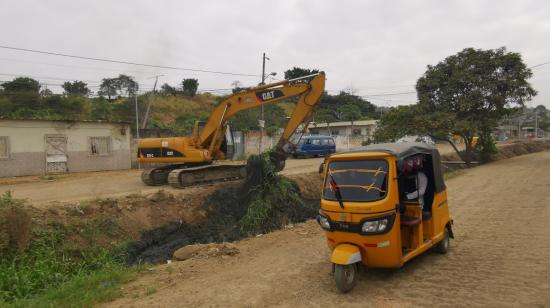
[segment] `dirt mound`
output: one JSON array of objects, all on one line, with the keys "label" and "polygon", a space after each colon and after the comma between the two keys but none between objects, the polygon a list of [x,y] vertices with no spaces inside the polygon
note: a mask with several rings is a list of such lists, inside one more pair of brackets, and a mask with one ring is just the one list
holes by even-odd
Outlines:
[{"label": "dirt mound", "polygon": [[[516,140],[506,143],[501,143],[497,144],[498,152],[493,160],[498,160],[510,158],[522,155],[550,150],[550,140]],[[448,153],[441,156],[441,161],[461,161],[461,158],[454,152]],[[445,164],[445,171],[451,171],[466,168],[466,164]]]},{"label": "dirt mound", "polygon": [[193,258],[206,258],[222,256],[231,256],[235,255],[239,253],[239,251],[236,244],[230,243],[210,243],[208,244],[201,244],[189,245],[181,248],[174,252],[173,257],[175,260],[182,261]]},{"label": "dirt mound", "polygon": [[526,154],[545,151],[550,149],[550,140],[530,140],[528,141],[516,141],[512,143],[503,145],[499,147],[499,151],[496,156],[496,160],[504,159]]}]

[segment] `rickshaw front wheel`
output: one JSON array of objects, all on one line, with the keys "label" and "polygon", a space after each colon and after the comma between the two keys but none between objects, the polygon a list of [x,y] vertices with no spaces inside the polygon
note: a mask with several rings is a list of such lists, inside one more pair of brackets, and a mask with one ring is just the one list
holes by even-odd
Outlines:
[{"label": "rickshaw front wheel", "polygon": [[450,238],[448,228],[445,228],[444,233],[443,239],[440,242],[439,241],[435,247],[435,249],[438,253],[442,254],[446,254],[448,252],[450,243]]},{"label": "rickshaw front wheel", "polygon": [[346,293],[353,289],[356,283],[357,277],[357,265],[355,264],[343,265],[335,264],[335,269],[334,276],[337,287],[341,292]]}]

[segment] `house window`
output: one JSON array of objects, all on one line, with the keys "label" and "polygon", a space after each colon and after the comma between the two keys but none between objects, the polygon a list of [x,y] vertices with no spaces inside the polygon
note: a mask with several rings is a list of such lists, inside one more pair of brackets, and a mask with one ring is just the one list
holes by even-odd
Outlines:
[{"label": "house window", "polygon": [[9,140],[9,137],[5,136],[0,136],[0,159],[10,158]]},{"label": "house window", "polygon": [[111,147],[111,137],[89,137],[89,154],[92,156],[101,156],[110,155],[112,150]]},{"label": "house window", "polygon": [[361,129],[356,129],[358,128],[354,129],[353,130],[353,135],[361,135]]}]

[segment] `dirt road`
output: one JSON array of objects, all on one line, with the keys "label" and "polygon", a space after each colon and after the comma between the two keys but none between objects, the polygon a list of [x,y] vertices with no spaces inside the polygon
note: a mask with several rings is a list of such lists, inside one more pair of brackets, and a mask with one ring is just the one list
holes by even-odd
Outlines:
[{"label": "dirt road", "polygon": [[[141,170],[123,170],[121,171],[91,172],[75,173],[45,177],[34,176],[10,178],[0,178],[0,193],[10,190],[16,198],[24,198],[36,206],[43,206],[52,203],[66,203],[98,198],[117,197],[133,194],[147,194],[163,189],[168,192],[179,192],[168,185],[160,187],[150,187],[143,184],[140,179]],[[317,171],[322,158],[297,159],[288,158],[285,169],[281,174],[292,175]],[[448,144],[438,144],[438,148],[442,154],[454,151]]]},{"label": "dirt road", "polygon": [[451,242],[451,251],[446,256],[430,252],[415,259],[398,270],[369,270],[361,275],[359,283],[351,293],[344,295],[337,292],[330,274],[330,264],[322,233],[314,220],[288,229],[237,243],[241,254],[224,258],[195,259],[153,267],[134,282],[124,287],[125,297],[106,305],[115,307],[144,306],[168,307],[223,306],[315,306],[319,307],[334,306],[474,306],[478,307],[523,306],[550,306],[550,300],[550,196],[550,152],[543,152],[509,159],[472,169],[448,181],[449,202],[455,223],[455,240]]},{"label": "dirt road", "polygon": [[[150,187],[143,184],[140,179],[141,170],[123,170],[117,171],[74,173],[48,177],[35,176],[11,178],[0,178],[0,193],[10,190],[16,198],[25,198],[36,206],[43,206],[52,203],[66,203],[98,198],[117,197],[139,193],[147,194],[155,192],[162,188],[168,192],[175,192],[179,191],[168,186],[156,187]],[[286,175],[292,175],[317,171],[322,158],[299,159],[290,159],[286,161],[286,166],[282,173]],[[442,153],[453,152],[452,148],[446,144],[439,144],[438,148]]]},{"label": "dirt road", "polygon": [[[63,175],[58,177],[53,177],[53,180],[45,180],[38,177],[28,177],[27,182],[10,184],[8,180],[4,179],[4,184],[0,185],[0,193],[10,190],[16,198],[26,198],[35,206],[44,205],[53,202],[57,202],[61,203],[79,201],[87,199],[113,197],[122,196],[134,193],[150,193],[155,192],[162,188],[170,192],[179,191],[167,185],[160,187],[150,187],[143,184],[140,178],[141,170],[122,170],[124,171],[93,172]],[[288,159],[285,169],[282,173],[286,175],[296,174],[318,170],[319,165],[322,161],[322,157],[312,159]],[[17,178],[17,183],[26,179]]]}]

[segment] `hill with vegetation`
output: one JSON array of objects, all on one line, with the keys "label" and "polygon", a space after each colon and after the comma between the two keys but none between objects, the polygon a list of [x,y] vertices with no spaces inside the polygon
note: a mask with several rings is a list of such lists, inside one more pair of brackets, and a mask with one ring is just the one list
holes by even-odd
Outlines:
[{"label": "hill with vegetation", "polygon": [[[198,93],[198,79],[184,79],[180,87],[174,87],[164,83],[158,91],[140,93],[137,84],[131,76],[120,75],[115,78],[104,78],[97,93],[92,93],[85,82],[79,81],[65,82],[62,87],[65,91],[61,94],[54,94],[34,79],[26,77],[19,77],[0,84],[0,118],[60,120],[91,120],[122,121],[130,123],[135,127],[136,119],[136,99],[138,106],[140,128],[155,128],[170,129],[176,134],[188,134],[192,131],[195,120],[206,120],[214,107],[226,97],[205,93]],[[376,106],[359,96],[344,92],[334,95],[325,93],[322,97],[315,115],[316,122],[353,121],[364,119],[376,118],[379,113]],[[266,105],[264,112],[267,134],[273,133],[285,125],[294,108],[294,101],[290,100],[273,105]],[[258,130],[259,107],[239,113],[229,121],[233,129],[243,131]],[[285,78],[289,79],[313,73],[317,70],[294,68],[285,72]],[[142,120],[148,114],[146,123]],[[235,87],[234,92],[240,89]]]}]

